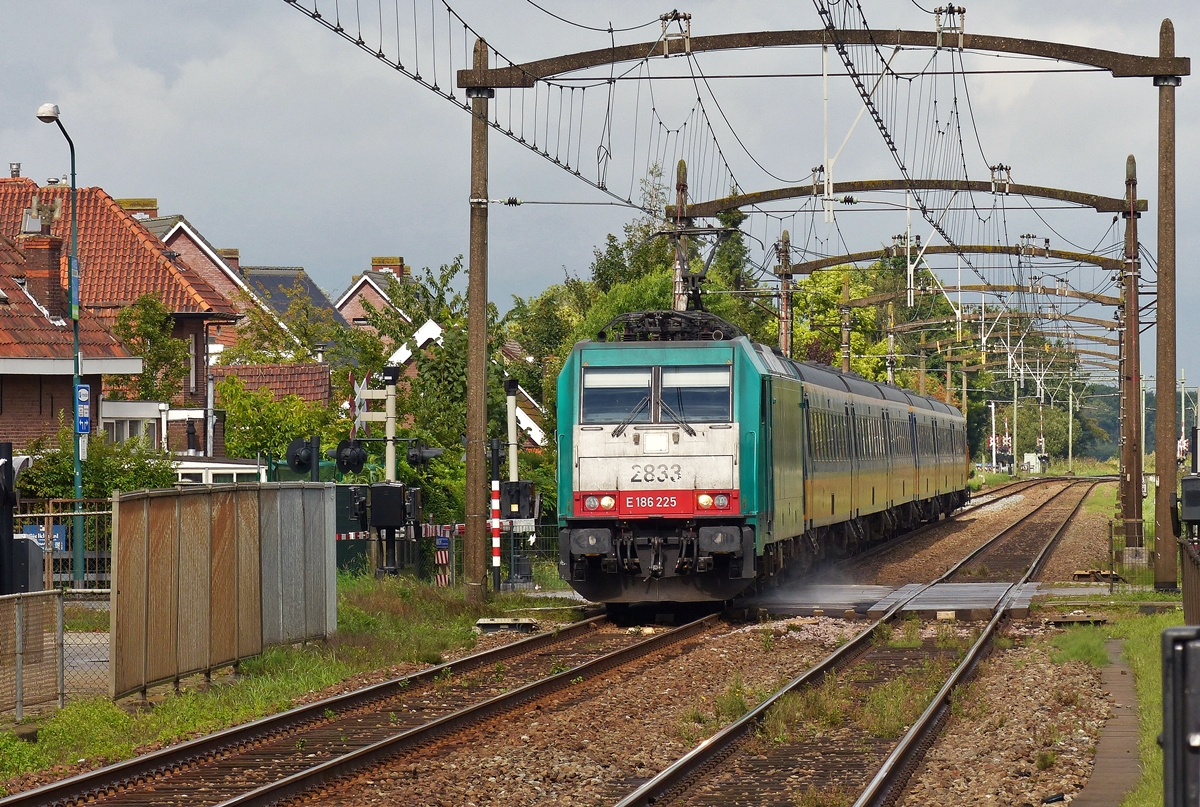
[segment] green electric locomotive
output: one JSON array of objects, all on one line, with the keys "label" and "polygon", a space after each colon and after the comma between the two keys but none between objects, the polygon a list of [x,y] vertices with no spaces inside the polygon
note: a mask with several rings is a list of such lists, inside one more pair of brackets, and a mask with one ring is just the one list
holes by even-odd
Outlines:
[{"label": "green electric locomotive", "polygon": [[968,463],[965,418],[953,406],[824,366],[785,359],[776,349],[752,342],[733,325],[707,312],[665,312],[627,314],[611,322],[594,340],[576,344],[558,379],[559,575],[588,600],[609,603],[723,601],[787,568],[805,570],[823,558],[842,557],[960,508],[967,500]]}]

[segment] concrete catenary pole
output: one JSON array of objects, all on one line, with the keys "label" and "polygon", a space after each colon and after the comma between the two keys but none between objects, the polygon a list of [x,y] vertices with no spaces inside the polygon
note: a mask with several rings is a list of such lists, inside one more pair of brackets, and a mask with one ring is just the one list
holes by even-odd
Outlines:
[{"label": "concrete catenary pole", "polygon": [[1143,462],[1139,387],[1141,383],[1139,334],[1140,328],[1138,285],[1140,272],[1136,205],[1137,183],[1136,162],[1133,155],[1128,155],[1126,169],[1126,210],[1125,259],[1123,273],[1123,324],[1124,360],[1122,376],[1126,415],[1124,425],[1124,473],[1122,477],[1122,518],[1124,522],[1126,546],[1144,547],[1142,521],[1142,499],[1141,490]]},{"label": "concrete catenary pole", "polygon": [[780,278],[780,301],[779,348],[786,357],[791,358],[792,352],[792,318],[790,262],[790,236],[788,230],[783,230],[777,249],[777,266],[776,270]]},{"label": "concrete catenary pole", "polygon": [[[1156,449],[1155,468],[1157,483],[1155,513],[1155,588],[1161,590],[1175,589],[1177,585],[1177,548],[1171,528],[1170,494],[1176,491],[1177,463],[1174,449],[1177,429],[1173,415],[1177,410],[1175,381],[1176,377],[1176,308],[1175,135],[1175,88],[1180,82],[1179,76],[1166,76],[1153,79],[1159,90],[1157,250],[1156,416]],[[1160,57],[1173,57],[1175,53],[1175,35],[1172,21],[1164,18],[1160,27]]]},{"label": "concrete catenary pole", "polygon": [[[688,292],[685,281],[685,276],[689,270],[688,263],[689,258],[687,239],[681,232],[674,237],[675,251],[673,290],[673,311],[687,311]],[[686,216],[687,192],[687,168],[684,160],[679,160],[677,166],[676,189],[676,231],[690,227],[691,219]]]},{"label": "concrete catenary pole", "polygon": [[[468,333],[466,423],[465,535],[464,552],[467,602],[482,603],[485,594],[487,547],[489,543],[488,517],[489,497],[486,457],[486,389],[488,272],[488,97],[493,91],[475,88],[472,94],[470,217],[469,222]],[[477,71],[487,71],[489,50],[485,40],[477,39],[474,48],[473,68]]]}]

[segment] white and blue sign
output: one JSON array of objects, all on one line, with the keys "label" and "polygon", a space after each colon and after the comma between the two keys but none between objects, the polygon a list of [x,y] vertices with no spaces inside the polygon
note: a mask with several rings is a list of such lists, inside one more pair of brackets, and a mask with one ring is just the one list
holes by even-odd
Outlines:
[{"label": "white and blue sign", "polygon": [[90,434],[91,430],[90,403],[90,384],[78,384],[75,388],[75,430],[77,434]]}]

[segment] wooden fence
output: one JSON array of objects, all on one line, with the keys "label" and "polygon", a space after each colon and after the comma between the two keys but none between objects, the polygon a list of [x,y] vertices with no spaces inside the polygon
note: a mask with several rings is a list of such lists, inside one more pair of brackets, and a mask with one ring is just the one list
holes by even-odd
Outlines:
[{"label": "wooden fence", "polygon": [[228,665],[259,652],[266,646],[324,637],[336,631],[336,576],[334,542],[334,485],[315,483],[270,483],[242,485],[192,486],[114,495],[110,643],[110,693],[115,698],[163,682]]}]

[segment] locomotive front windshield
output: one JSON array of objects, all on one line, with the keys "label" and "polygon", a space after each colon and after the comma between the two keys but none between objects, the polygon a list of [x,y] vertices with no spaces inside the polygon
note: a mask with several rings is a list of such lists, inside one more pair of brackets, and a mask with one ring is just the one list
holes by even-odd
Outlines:
[{"label": "locomotive front windshield", "polygon": [[729,366],[692,366],[688,367],[609,367],[583,368],[581,423],[588,424],[670,422],[686,422],[723,423],[731,420],[731,375]]},{"label": "locomotive front windshield", "polygon": [[643,423],[651,421],[652,369],[648,367],[622,367],[618,368],[588,368],[584,370],[582,394],[582,422],[586,424],[623,422],[628,419],[632,423]]},{"label": "locomotive front windshield", "polygon": [[730,418],[730,370],[726,367],[664,367],[661,372],[661,403],[687,422],[728,422]]}]

